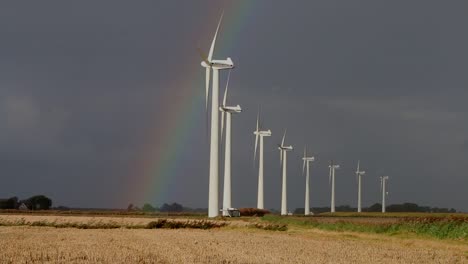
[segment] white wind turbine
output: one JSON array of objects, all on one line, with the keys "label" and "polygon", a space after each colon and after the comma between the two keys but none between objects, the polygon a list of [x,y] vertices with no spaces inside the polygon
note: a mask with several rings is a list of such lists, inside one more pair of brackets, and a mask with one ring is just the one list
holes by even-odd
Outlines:
[{"label": "white wind turbine", "polygon": [[335,211],[335,170],[340,168],[340,165],[334,164],[332,159],[330,162],[329,169],[330,167],[329,176],[329,184],[331,180],[331,212],[334,213]]},{"label": "white wind turbine", "polygon": [[256,130],[254,131],[255,139],[254,160],[255,162],[256,157],[258,142],[260,138],[259,153],[259,160],[258,183],[257,209],[264,209],[264,168],[263,163],[264,165],[263,149],[264,143],[263,139],[264,137],[268,137],[272,135],[271,130],[262,130],[262,126],[259,126],[259,122],[260,110],[257,115]]},{"label": "white wind turbine", "polygon": [[281,211],[281,215],[286,215],[288,214],[287,209],[287,151],[291,151],[293,148],[291,145],[287,146],[284,145],[285,138],[286,134],[286,130],[280,143],[282,144],[277,147],[280,151],[280,159],[282,171],[282,190]]},{"label": "white wind turbine", "polygon": [[381,176],[380,179],[381,179],[381,183],[380,187],[382,192],[382,213],[385,213],[386,211],[386,195],[388,195],[388,192],[386,192],[386,183],[389,178],[388,176]]},{"label": "white wind turbine", "polygon": [[309,183],[310,177],[309,178],[310,167],[309,163],[314,161],[316,159],[312,156],[307,158],[307,154],[306,147],[304,149],[303,163],[303,167],[302,172],[304,175],[304,171],[306,168],[306,180],[305,199],[305,208],[304,206],[305,212],[304,210],[305,215],[310,215],[310,206],[309,201],[310,203]]},{"label": "white wind turbine", "polygon": [[218,208],[218,198],[219,190],[218,192],[219,178],[219,109],[219,70],[234,69],[234,65],[230,57],[225,60],[212,60],[216,40],[223,15],[221,15],[209,52],[208,56],[206,56],[199,50],[203,60],[201,64],[206,70],[206,110],[208,106],[208,101],[210,78],[211,69],[213,70],[212,93],[211,118],[210,159],[209,182],[209,194],[208,217],[215,217],[219,215]]},{"label": "white wind turbine", "polygon": [[358,203],[357,212],[361,212],[362,211],[361,202],[361,176],[365,175],[365,171],[361,171],[360,168],[360,161],[358,161],[356,173],[356,175],[358,183]]},{"label": "white wind turbine", "polygon": [[240,105],[234,106],[227,106],[227,101],[228,87],[230,76],[230,72],[229,72],[222,105],[219,110],[222,112],[221,127],[221,135],[223,134],[224,124],[224,116],[226,116],[226,127],[225,150],[224,177],[223,202],[223,208],[222,213],[224,217],[229,215],[228,209],[232,207],[231,204],[231,118],[232,114],[240,113],[242,110]]}]

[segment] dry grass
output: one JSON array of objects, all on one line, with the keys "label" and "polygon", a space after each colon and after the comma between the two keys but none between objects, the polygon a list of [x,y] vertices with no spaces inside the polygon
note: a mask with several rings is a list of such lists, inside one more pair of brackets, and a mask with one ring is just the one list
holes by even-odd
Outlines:
[{"label": "dry grass", "polygon": [[[207,230],[191,229],[128,229],[124,228],[110,229],[87,229],[20,226],[0,226],[0,263],[468,263],[468,246],[460,243],[417,239],[407,239],[358,233],[340,233],[310,229],[298,231],[294,229],[284,232],[276,232],[253,229],[239,221],[234,221],[240,225],[235,228],[221,228]],[[79,217],[47,216],[49,221],[63,222],[78,221],[105,221],[91,217]],[[124,218],[108,218],[106,220],[124,224],[147,224],[152,219]],[[19,219],[26,216],[8,216],[9,220]],[[30,219],[28,215],[24,221],[35,221],[39,219]],[[5,217],[0,215],[0,220]]]},{"label": "dry grass", "polygon": [[468,218],[468,213],[434,213],[412,212],[388,212],[384,213],[378,212],[363,212],[359,213],[355,212],[337,212],[333,213],[327,212],[325,213],[321,213],[315,216],[322,217],[363,217],[367,218],[371,217],[382,218],[399,218],[404,217],[402,218],[413,217],[446,217],[451,216],[460,217],[464,217]]}]

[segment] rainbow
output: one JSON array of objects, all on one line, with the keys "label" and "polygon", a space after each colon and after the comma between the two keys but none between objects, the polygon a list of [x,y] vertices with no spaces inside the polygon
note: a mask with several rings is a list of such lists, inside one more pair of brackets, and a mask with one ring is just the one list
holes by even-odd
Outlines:
[{"label": "rainbow", "polygon": [[[167,200],[178,176],[184,173],[184,168],[177,163],[184,155],[184,146],[189,145],[194,136],[204,140],[204,135],[193,135],[193,131],[197,131],[197,126],[206,125],[205,117],[197,114],[205,107],[204,82],[204,69],[198,64],[188,65],[188,71],[181,70],[182,75],[169,86],[171,93],[164,93],[157,99],[160,103],[158,107],[160,111],[158,120],[164,120],[148,131],[148,142],[142,150],[139,162],[128,180],[129,195],[121,198],[138,205],[148,202],[157,206],[164,202],[173,202]],[[219,54],[228,54],[225,52],[231,52],[234,47],[235,40],[248,20],[250,15],[254,9],[254,1],[230,1],[224,9],[225,13],[221,34],[217,45]],[[203,35],[206,39],[211,40],[221,10],[212,10],[213,18],[210,25],[201,32],[197,32],[196,39]],[[209,163],[208,156],[205,162]],[[232,55],[234,61],[236,56]]]}]

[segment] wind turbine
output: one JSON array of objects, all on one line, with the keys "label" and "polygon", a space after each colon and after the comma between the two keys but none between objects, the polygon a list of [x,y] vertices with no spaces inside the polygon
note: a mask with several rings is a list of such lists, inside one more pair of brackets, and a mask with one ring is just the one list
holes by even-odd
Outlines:
[{"label": "wind turbine", "polygon": [[329,176],[329,183],[331,180],[331,213],[334,213],[335,211],[335,170],[340,168],[340,165],[334,164],[332,159],[330,162],[329,169],[330,167]]},{"label": "wind turbine", "polygon": [[227,101],[228,87],[230,76],[230,72],[229,72],[222,105],[219,109],[222,113],[221,126],[221,135],[223,134],[224,124],[224,116],[226,116],[226,127],[225,150],[224,177],[223,202],[223,209],[222,213],[224,217],[229,215],[228,209],[232,207],[231,204],[231,118],[232,114],[240,113],[242,111],[240,105],[234,106],[226,106]]},{"label": "wind turbine", "polygon": [[286,134],[286,130],[280,143],[282,144],[277,147],[280,151],[280,159],[282,171],[282,192],[281,211],[281,215],[286,215],[288,214],[287,209],[287,179],[286,181],[287,173],[287,151],[291,151],[293,148],[291,145],[287,146],[284,145],[285,138]]},{"label": "wind turbine", "polygon": [[272,135],[271,130],[262,130],[262,126],[259,126],[259,122],[260,110],[257,115],[256,130],[252,133],[256,136],[255,137],[254,162],[256,158],[257,148],[259,139],[260,137],[259,156],[259,160],[258,183],[257,209],[264,209],[264,170],[263,165],[264,161],[263,154],[263,143],[263,139],[264,137],[268,137]]},{"label": "wind turbine", "polygon": [[360,161],[358,161],[356,173],[356,175],[358,182],[358,205],[357,212],[361,212],[362,211],[361,204],[361,176],[365,175],[365,171],[361,171],[360,168]]},{"label": "wind turbine", "polygon": [[304,206],[305,212],[304,210],[305,215],[310,215],[310,206],[309,201],[310,203],[309,184],[309,175],[310,167],[309,163],[314,161],[315,159],[313,156],[309,157],[307,157],[307,151],[305,146],[304,150],[303,163],[302,173],[304,174],[304,170],[306,169],[306,180],[305,199],[305,208]]},{"label": "wind turbine", "polygon": [[210,159],[209,180],[209,194],[208,217],[214,217],[218,216],[218,202],[219,168],[219,109],[219,70],[234,69],[234,65],[230,57],[225,60],[212,60],[216,40],[223,15],[221,15],[209,52],[208,56],[205,56],[201,50],[199,50],[201,56],[203,60],[201,64],[206,70],[206,112],[208,109],[208,101],[210,78],[211,69],[213,71],[212,92],[211,117]]},{"label": "wind turbine", "polygon": [[388,196],[388,192],[386,192],[386,183],[389,178],[389,176],[382,176],[380,177],[381,181],[381,185],[380,185],[382,193],[382,213],[385,213],[386,211],[386,207],[385,200],[387,194]]}]

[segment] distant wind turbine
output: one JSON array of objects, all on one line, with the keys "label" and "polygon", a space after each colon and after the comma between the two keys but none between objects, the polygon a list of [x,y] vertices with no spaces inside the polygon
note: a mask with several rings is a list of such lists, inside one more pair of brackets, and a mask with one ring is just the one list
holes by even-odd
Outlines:
[{"label": "distant wind turbine", "polygon": [[309,157],[307,157],[307,151],[305,146],[304,150],[303,163],[302,173],[304,174],[304,169],[306,172],[306,178],[305,201],[305,208],[304,206],[305,212],[304,210],[305,215],[310,215],[310,206],[309,202],[310,202],[309,186],[309,182],[310,178],[309,177],[310,167],[309,163],[314,161],[315,159],[313,156]]},{"label": "distant wind turbine", "polygon": [[288,214],[287,207],[287,151],[291,151],[293,148],[291,145],[287,146],[284,145],[285,138],[286,134],[286,130],[280,143],[282,144],[277,147],[280,151],[280,159],[282,171],[282,190],[281,211],[281,215],[286,215]]},{"label": "distant wind turbine", "polygon": [[358,161],[356,173],[356,175],[358,183],[358,205],[357,212],[361,212],[362,211],[361,204],[361,176],[365,175],[365,171],[361,171],[360,168],[360,161]]},{"label": "distant wind turbine", "polygon": [[230,72],[229,72],[222,105],[219,110],[222,112],[221,127],[221,137],[222,137],[224,126],[224,116],[226,116],[226,127],[225,150],[224,177],[223,202],[223,209],[222,213],[224,217],[229,215],[228,209],[232,207],[231,204],[231,118],[232,114],[240,113],[242,110],[240,105],[234,106],[227,106],[227,100],[228,88],[230,76]]},{"label": "distant wind turbine", "polygon": [[210,159],[209,182],[209,194],[208,217],[215,217],[219,214],[218,210],[219,208],[218,197],[219,193],[218,189],[219,179],[219,103],[219,70],[231,69],[235,67],[230,57],[225,60],[212,60],[216,40],[223,15],[221,15],[208,55],[206,57],[200,49],[199,50],[202,60],[201,64],[206,70],[206,110],[208,110],[208,100],[211,70],[213,71],[212,92],[211,118]]},{"label": "distant wind turbine", "polygon": [[260,138],[259,153],[259,158],[258,181],[258,185],[257,208],[259,209],[264,209],[264,159],[263,154],[264,152],[263,147],[264,149],[263,139],[264,137],[268,137],[272,135],[271,130],[262,130],[263,128],[260,124],[259,126],[260,110],[257,115],[256,129],[254,132],[255,137],[254,160],[255,162],[256,157],[258,142]]},{"label": "distant wind turbine", "polygon": [[335,211],[335,170],[340,168],[340,165],[334,164],[333,160],[330,161],[329,170],[330,168],[329,175],[329,184],[331,180],[331,212],[334,213]]},{"label": "distant wind turbine", "polygon": [[381,179],[381,183],[380,187],[382,192],[382,213],[385,213],[386,211],[386,197],[388,194],[388,192],[386,192],[386,183],[389,178],[388,176],[381,176],[380,179]]}]

